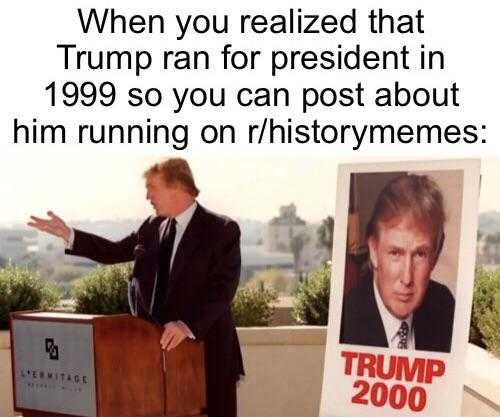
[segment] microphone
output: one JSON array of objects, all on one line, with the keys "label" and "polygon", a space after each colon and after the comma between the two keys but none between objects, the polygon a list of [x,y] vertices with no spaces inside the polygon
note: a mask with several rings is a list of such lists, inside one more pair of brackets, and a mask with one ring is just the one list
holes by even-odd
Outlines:
[{"label": "microphone", "polygon": [[133,252],[135,258],[139,258],[143,256],[146,252],[144,245],[140,244],[139,244],[137,245],[136,245]]}]

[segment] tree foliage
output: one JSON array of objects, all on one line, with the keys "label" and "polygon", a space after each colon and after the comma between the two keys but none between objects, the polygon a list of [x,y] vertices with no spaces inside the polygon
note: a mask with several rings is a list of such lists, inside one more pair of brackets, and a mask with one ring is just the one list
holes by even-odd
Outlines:
[{"label": "tree foliage", "polygon": [[294,306],[294,316],[299,323],[313,325],[327,325],[328,319],[329,302],[330,296],[330,283],[331,269],[330,265],[326,264],[309,273],[305,280],[299,286],[296,295],[296,300]]},{"label": "tree foliage", "polygon": [[308,241],[308,236],[304,233],[299,233],[297,234],[291,238],[290,242],[290,246],[294,259],[294,267],[297,272],[298,269],[298,265],[300,254],[302,250]]},{"label": "tree foliage", "polygon": [[268,326],[273,315],[274,311],[273,303],[277,300],[277,295],[275,291],[264,288],[263,285],[258,288],[253,288],[245,287],[238,289],[232,304],[232,313],[235,324],[240,327],[263,326]]},{"label": "tree foliage", "polygon": [[473,296],[473,305],[469,338],[471,342],[486,348],[494,354],[500,355],[500,269],[493,271],[489,271],[480,267],[476,272]]},{"label": "tree foliage", "polygon": [[132,271],[132,264],[116,264],[118,265],[100,266],[86,276],[81,279],[76,281],[73,291],[73,295],[75,300],[75,312],[89,314],[114,314],[129,313],[128,296],[128,280]]},{"label": "tree foliage", "polygon": [[0,270],[0,329],[7,329],[9,321],[9,313],[17,311],[36,310],[44,310],[56,306],[58,302],[57,290],[44,279],[36,272],[24,267],[20,267],[9,264]]},{"label": "tree foliage", "polygon": [[328,216],[322,220],[321,224],[317,230],[318,243],[318,247],[327,249],[331,259],[331,255],[333,246],[334,218],[332,216]]}]

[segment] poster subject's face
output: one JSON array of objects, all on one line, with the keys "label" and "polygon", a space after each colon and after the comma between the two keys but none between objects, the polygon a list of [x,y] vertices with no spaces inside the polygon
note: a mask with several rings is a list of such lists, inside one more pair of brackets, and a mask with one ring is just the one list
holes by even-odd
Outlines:
[{"label": "poster subject's face", "polygon": [[374,280],[384,304],[391,314],[400,319],[405,319],[420,306],[425,296],[434,262],[433,240],[430,231],[417,223],[410,216],[402,216],[393,221],[386,223],[379,223],[377,229],[377,236],[373,236],[368,239],[370,258],[372,263]]}]

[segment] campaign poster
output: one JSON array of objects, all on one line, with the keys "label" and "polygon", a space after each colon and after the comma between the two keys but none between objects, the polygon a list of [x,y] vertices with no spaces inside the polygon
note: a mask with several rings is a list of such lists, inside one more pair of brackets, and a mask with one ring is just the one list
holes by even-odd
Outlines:
[{"label": "campaign poster", "polygon": [[474,275],[480,175],[480,162],[476,160],[425,161],[341,165],[339,169],[335,218],[336,224],[332,262],[332,281],[324,375],[320,411],[320,416],[459,416],[461,407]]}]

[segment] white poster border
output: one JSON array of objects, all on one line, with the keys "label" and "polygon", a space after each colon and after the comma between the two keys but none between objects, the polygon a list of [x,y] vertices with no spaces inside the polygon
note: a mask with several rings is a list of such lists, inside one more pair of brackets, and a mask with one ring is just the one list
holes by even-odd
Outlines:
[{"label": "white poster border", "polygon": [[[387,162],[340,165],[338,169],[335,221],[329,318],[323,382],[320,409],[320,416],[375,416],[416,415],[424,417],[439,416],[459,416],[461,409],[466,355],[472,300],[476,251],[479,194],[480,160],[461,160]],[[352,404],[350,399],[358,390],[353,389],[354,376],[344,376],[345,363],[340,355],[344,350],[376,354],[398,354],[396,350],[385,348],[340,344],[339,340],[341,321],[345,266],[350,177],[354,173],[373,173],[397,171],[440,171],[442,170],[463,170],[463,186],[458,271],[455,298],[455,309],[451,353],[419,351],[405,351],[405,355],[411,360],[418,357],[445,361],[446,369],[445,374],[430,384],[420,384],[427,392],[427,404],[424,410],[414,413],[406,407],[396,410],[388,406],[376,407],[372,405]],[[409,389],[412,383],[398,382]],[[371,384],[375,383],[378,379],[372,378]],[[428,389],[432,386],[432,392]]]}]

